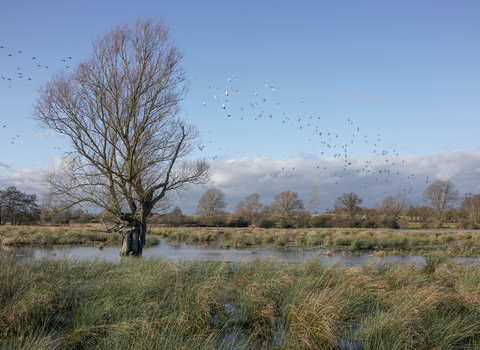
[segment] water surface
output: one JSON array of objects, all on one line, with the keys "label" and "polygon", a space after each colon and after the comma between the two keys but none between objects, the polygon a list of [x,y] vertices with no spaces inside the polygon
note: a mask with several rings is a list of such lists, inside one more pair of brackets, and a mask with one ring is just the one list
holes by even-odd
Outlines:
[{"label": "water surface", "polygon": [[[407,265],[413,264],[421,267],[425,262],[425,258],[421,256],[410,255],[404,256],[390,256],[378,257],[368,253],[335,252],[328,256],[326,255],[327,251],[314,249],[310,250],[291,249],[281,250],[276,250],[272,248],[230,249],[225,250],[209,246],[198,246],[185,243],[172,243],[162,238],[159,245],[145,248],[142,256],[146,258],[162,257],[173,261],[192,260],[204,260],[237,262],[242,261],[248,262],[256,258],[263,259],[269,258],[274,261],[292,263],[301,263],[313,257],[323,264],[358,267],[363,266],[367,261],[375,263],[399,263]],[[89,259],[97,257],[108,261],[117,262],[121,259],[119,255],[120,245],[108,246],[100,250],[92,246],[85,246],[73,245],[71,246],[39,247],[25,247],[21,248],[13,247],[0,247],[0,254],[11,254],[19,258],[41,258],[45,257],[58,258]],[[454,260],[466,263],[480,262],[480,258],[458,258]]]}]

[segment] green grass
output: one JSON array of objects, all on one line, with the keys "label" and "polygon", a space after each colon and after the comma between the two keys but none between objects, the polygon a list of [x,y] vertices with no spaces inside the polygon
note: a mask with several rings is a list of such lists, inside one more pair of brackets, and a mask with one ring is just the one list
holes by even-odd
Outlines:
[{"label": "green grass", "polygon": [[362,269],[320,265],[314,258],[298,266],[257,259],[252,262],[235,263],[200,261],[171,262],[165,259],[124,259],[117,264],[95,259],[78,261],[65,259],[21,260],[0,256],[0,348],[17,349],[42,349],[47,348],[70,349],[225,349],[229,348],[260,349],[335,349],[341,338],[363,342],[363,349],[455,349],[475,349],[480,343],[480,267],[459,265],[443,257],[430,257],[424,267],[366,264]]}]

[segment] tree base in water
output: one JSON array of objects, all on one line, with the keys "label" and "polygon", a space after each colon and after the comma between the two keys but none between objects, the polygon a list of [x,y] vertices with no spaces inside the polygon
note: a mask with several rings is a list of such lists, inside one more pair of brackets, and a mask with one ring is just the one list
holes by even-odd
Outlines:
[{"label": "tree base in water", "polygon": [[146,231],[143,227],[143,225],[138,225],[133,229],[126,232],[122,239],[122,245],[120,253],[120,256],[142,256],[143,248],[145,244],[145,235]]}]

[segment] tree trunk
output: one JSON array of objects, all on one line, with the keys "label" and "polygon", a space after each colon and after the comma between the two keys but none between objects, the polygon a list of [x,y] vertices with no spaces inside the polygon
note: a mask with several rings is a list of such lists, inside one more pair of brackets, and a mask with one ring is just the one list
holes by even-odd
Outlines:
[{"label": "tree trunk", "polygon": [[135,223],[132,229],[127,231],[124,235],[122,239],[122,245],[120,253],[120,256],[141,256],[143,252],[143,248],[145,244],[146,228],[146,223]]}]

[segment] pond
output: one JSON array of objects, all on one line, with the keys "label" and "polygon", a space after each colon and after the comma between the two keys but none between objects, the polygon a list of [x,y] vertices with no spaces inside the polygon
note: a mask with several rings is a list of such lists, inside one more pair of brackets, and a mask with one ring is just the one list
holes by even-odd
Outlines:
[{"label": "pond", "polygon": [[[421,256],[410,255],[402,256],[388,256],[380,257],[367,253],[336,252],[328,255],[326,250],[313,249],[309,250],[292,249],[276,250],[272,247],[268,248],[234,249],[220,249],[210,246],[199,246],[186,243],[173,243],[165,239],[160,239],[160,245],[147,247],[143,251],[143,257],[147,258],[162,257],[173,261],[190,260],[204,260],[237,262],[242,261],[248,262],[256,258],[263,259],[269,258],[275,261],[298,264],[314,257],[322,264],[355,267],[363,266],[367,261],[377,263],[399,263],[408,265],[413,264],[421,267],[425,262],[425,258]],[[0,254],[10,254],[22,259],[50,257],[55,258],[89,259],[97,257],[109,261],[117,262],[121,259],[119,255],[120,245],[108,246],[100,250],[93,246],[86,246],[72,245],[70,246],[40,247],[0,247]],[[458,258],[454,260],[466,263],[473,263],[480,262],[480,258]]]}]

